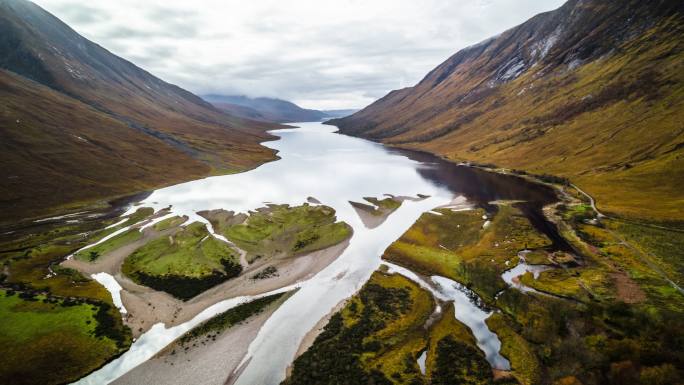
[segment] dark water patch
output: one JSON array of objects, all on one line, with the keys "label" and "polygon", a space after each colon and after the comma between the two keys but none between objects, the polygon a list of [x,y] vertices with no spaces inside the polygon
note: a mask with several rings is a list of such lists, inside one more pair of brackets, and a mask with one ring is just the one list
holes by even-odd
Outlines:
[{"label": "dark water patch", "polygon": [[555,224],[547,220],[543,213],[543,206],[560,201],[553,188],[542,184],[532,182],[519,176],[506,174],[501,174],[463,165],[456,164],[426,152],[400,149],[392,149],[391,151],[404,155],[413,160],[423,163],[423,167],[418,168],[419,174],[434,184],[446,188],[455,194],[463,195],[470,201],[483,208],[489,213],[496,213],[496,207],[489,202],[500,200],[521,201],[513,205],[520,210],[536,229],[548,237],[553,242],[551,249],[569,252],[576,252],[573,248],[560,234]]}]

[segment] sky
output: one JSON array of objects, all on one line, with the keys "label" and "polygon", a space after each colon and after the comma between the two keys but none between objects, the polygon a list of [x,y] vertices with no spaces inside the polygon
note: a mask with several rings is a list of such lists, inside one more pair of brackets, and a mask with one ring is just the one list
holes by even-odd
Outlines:
[{"label": "sky", "polygon": [[82,35],[161,78],[200,95],[212,93],[276,97],[292,101],[304,107],[322,109],[362,108],[392,90],[414,85],[431,70],[460,49],[500,33],[523,22],[535,14],[560,7],[564,0],[231,0],[81,0],[33,0],[38,4],[68,24]]}]

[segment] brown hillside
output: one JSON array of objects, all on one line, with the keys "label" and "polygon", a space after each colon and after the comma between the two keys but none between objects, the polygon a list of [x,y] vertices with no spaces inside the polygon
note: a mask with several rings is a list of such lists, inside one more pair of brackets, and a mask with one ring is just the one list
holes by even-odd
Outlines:
[{"label": "brown hillside", "polygon": [[416,86],[392,92],[353,116],[333,121],[343,132],[385,142],[392,145],[427,150],[453,159],[493,163],[502,167],[522,169],[536,173],[550,173],[567,177],[596,197],[601,209],[629,217],[662,221],[684,221],[684,2],[669,0],[648,1],[628,0],[613,1],[571,0],[557,10],[538,15],[521,25],[477,45],[463,49],[433,70]]},{"label": "brown hillside", "polygon": [[274,138],[265,131],[280,126],[235,117],[219,110],[190,92],[165,82],[81,36],[59,20],[33,3],[22,0],[0,0],[0,96],[3,102],[0,108],[0,159],[4,183],[0,189],[1,222],[44,214],[57,208],[125,194],[217,173],[243,171],[275,158],[274,152],[258,143]]}]

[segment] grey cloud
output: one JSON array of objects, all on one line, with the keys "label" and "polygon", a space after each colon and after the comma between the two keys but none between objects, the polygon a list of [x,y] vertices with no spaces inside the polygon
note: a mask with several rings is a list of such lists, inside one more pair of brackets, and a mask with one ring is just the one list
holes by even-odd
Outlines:
[{"label": "grey cloud", "polygon": [[61,17],[63,17],[65,22],[77,25],[86,25],[103,21],[107,18],[106,13],[94,7],[79,3],[72,2],[68,2],[60,5],[59,9]]},{"label": "grey cloud", "polygon": [[164,4],[135,0],[118,0],[116,4],[103,0],[91,0],[86,7],[71,0],[35,0],[103,46],[143,67],[163,79],[199,94],[214,93],[238,93],[253,96],[270,96],[311,103],[307,107],[336,108],[361,107],[391,90],[415,84],[430,70],[461,48],[502,32],[539,12],[559,6],[563,0],[427,0],[420,6],[411,0],[384,1],[385,8],[378,4],[382,1],[336,0],[326,5],[337,6],[339,12],[313,16],[307,12],[325,7],[324,0],[312,2],[305,8],[300,1],[264,3],[254,0],[248,3],[211,0],[197,1],[190,5],[180,0],[167,0]]}]

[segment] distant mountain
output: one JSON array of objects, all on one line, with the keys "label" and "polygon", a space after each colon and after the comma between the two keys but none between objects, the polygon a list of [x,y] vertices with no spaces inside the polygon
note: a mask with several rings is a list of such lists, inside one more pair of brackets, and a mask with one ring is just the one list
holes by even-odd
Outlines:
[{"label": "distant mountain", "polygon": [[61,21],[33,3],[23,0],[0,0],[0,162],[2,166],[0,192],[1,221],[42,214],[47,210],[77,202],[81,203],[129,193],[216,173],[244,170],[275,158],[274,152],[258,144],[273,137],[264,132],[277,126],[230,116],[189,92],[165,82],[81,36]]},{"label": "distant mountain", "polygon": [[353,114],[360,110],[356,109],[339,109],[337,110],[323,110],[322,112],[326,114],[328,118],[342,118]]},{"label": "distant mountain", "polygon": [[431,151],[451,159],[492,163],[505,167],[564,176],[597,197],[601,209],[631,217],[668,221],[684,221],[684,5],[682,0],[570,0],[557,10],[537,15],[521,25],[492,38],[458,52],[431,72],[416,86],[394,91],[352,116],[332,121],[343,132],[399,146]]},{"label": "distant mountain", "polygon": [[246,96],[230,95],[204,95],[203,98],[218,108],[229,113],[245,118],[271,122],[287,123],[292,122],[319,121],[331,117],[321,111],[302,108],[291,102],[279,99],[262,97],[254,98],[250,98]]}]

